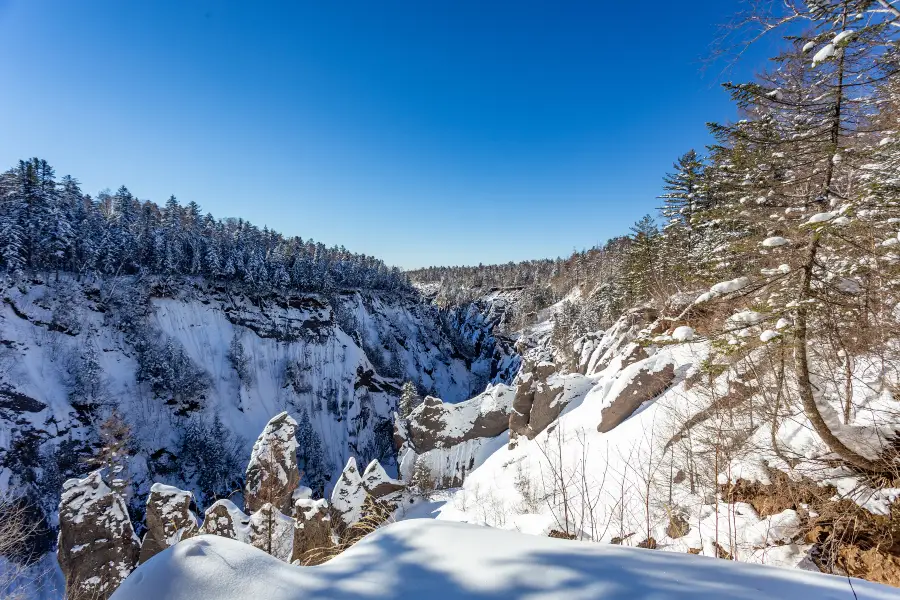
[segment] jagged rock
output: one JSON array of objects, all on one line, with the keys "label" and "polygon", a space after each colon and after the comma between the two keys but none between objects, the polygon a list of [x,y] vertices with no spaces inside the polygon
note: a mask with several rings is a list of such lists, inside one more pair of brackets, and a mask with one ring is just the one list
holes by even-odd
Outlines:
[{"label": "jagged rock", "polygon": [[690,530],[690,526],[686,519],[681,514],[673,513],[670,517],[666,532],[667,536],[673,539],[684,537]]},{"label": "jagged rock", "polygon": [[295,523],[294,519],[282,513],[272,503],[266,503],[249,517],[249,541],[251,545],[262,550],[275,557],[286,562],[290,562],[293,552],[293,547]]},{"label": "jagged rock", "polygon": [[292,508],[292,496],[299,484],[300,477],[296,457],[297,443],[295,435],[297,426],[297,422],[284,411],[271,419],[266,426],[254,445],[246,473],[245,507],[248,512],[256,512],[268,503],[273,505],[280,511],[289,513]]},{"label": "jagged rock", "polygon": [[612,430],[630,416],[645,402],[652,399],[667,389],[675,379],[675,371],[673,363],[668,363],[660,369],[654,361],[649,364],[640,365],[635,374],[628,373],[624,376],[630,376],[629,382],[609,403],[601,412],[601,423],[597,426],[598,431],[604,433]]},{"label": "jagged rock", "polygon": [[409,440],[416,452],[420,454],[438,448],[447,448],[475,438],[492,438],[504,432],[509,427],[509,414],[513,397],[511,387],[503,385],[491,386],[483,393],[467,401],[455,404],[445,403],[439,399],[429,396],[410,414],[408,430]]},{"label": "jagged rock", "polygon": [[328,503],[325,499],[314,500],[310,498],[303,498],[295,501],[293,516],[295,523],[291,562],[297,562],[302,565],[313,565],[320,564],[330,557],[330,549],[335,545],[332,536],[332,528],[331,513]]},{"label": "jagged rock", "polygon": [[60,528],[57,553],[59,565],[66,579],[66,600],[107,599],[136,566],[140,552],[140,543],[132,527],[126,505],[122,497],[110,489],[103,481],[99,471],[95,471],[82,479],[71,479],[65,482],[59,507]]},{"label": "jagged rock", "polygon": [[366,468],[363,474],[363,485],[370,496],[377,500],[390,497],[406,487],[403,483],[395,479],[390,478],[378,460],[372,460]]},{"label": "jagged rock", "polygon": [[140,557],[140,563],[146,562],[149,558],[180,541],[195,536],[198,531],[197,518],[191,509],[194,502],[191,492],[158,483],[155,483],[151,488],[147,503],[146,516],[147,531],[142,541]]},{"label": "jagged rock", "polygon": [[550,379],[556,372],[555,364],[548,362],[535,363],[528,361],[518,377],[515,397],[509,419],[510,440],[521,435],[531,440],[557,418],[565,406],[560,400],[564,391],[564,383]]},{"label": "jagged rock", "polygon": [[217,501],[206,510],[204,521],[200,529],[200,533],[220,536],[248,543],[249,537],[249,517],[232,502],[226,499]]},{"label": "jagged rock", "polygon": [[334,525],[339,531],[358,522],[362,513],[362,509],[367,493],[356,464],[355,458],[351,457],[342,472],[340,477],[333,490],[331,498],[331,505],[338,518]]}]

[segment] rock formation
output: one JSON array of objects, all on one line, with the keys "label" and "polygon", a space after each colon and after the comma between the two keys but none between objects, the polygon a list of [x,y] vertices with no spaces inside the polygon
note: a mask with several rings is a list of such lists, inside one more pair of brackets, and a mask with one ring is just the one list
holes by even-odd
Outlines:
[{"label": "rock formation", "polygon": [[132,527],[126,505],[122,497],[110,489],[104,482],[99,471],[95,471],[82,479],[71,479],[65,482],[59,507],[60,530],[58,544],[58,562],[66,580],[66,600],[106,600],[137,565],[140,552],[140,543]]},{"label": "rock formation", "polygon": [[330,557],[330,550],[333,546],[331,512],[328,502],[324,499],[314,500],[310,498],[300,498],[295,502],[293,516],[295,522],[291,562],[297,562],[302,565],[311,565],[320,564]]},{"label": "rock formation", "polygon": [[527,361],[518,377],[515,397],[509,419],[509,427],[511,440],[520,435],[532,439],[558,417],[565,405],[559,401],[563,395],[564,384],[552,376],[556,373],[556,367],[553,363],[545,361],[537,363]]},{"label": "rock formation", "polygon": [[192,509],[194,502],[193,496],[190,492],[156,482],[151,488],[147,503],[146,518],[147,531],[144,536],[141,544],[140,563],[146,562],[152,556],[184,539],[192,537],[198,533],[197,519]]},{"label": "rock formation", "polygon": [[297,422],[284,411],[269,421],[254,445],[246,472],[245,507],[247,512],[255,512],[268,503],[274,505],[280,512],[290,512],[292,508],[292,496],[299,484],[300,476],[296,458],[297,442],[295,437]]},{"label": "rock formation", "polygon": [[203,523],[200,529],[200,533],[220,536],[248,543],[249,537],[249,517],[229,500],[223,499],[216,502],[206,509]]},{"label": "rock formation", "polygon": [[355,458],[351,457],[342,472],[340,477],[333,490],[331,497],[331,506],[337,517],[335,527],[339,532],[359,521],[362,509],[367,493],[363,484],[363,480],[358,470]]},{"label": "rock formation", "polygon": [[610,431],[629,417],[645,402],[654,398],[667,389],[673,382],[676,376],[674,366],[671,362],[661,365],[652,360],[641,363],[637,363],[624,371],[621,377],[626,382],[618,394],[612,395],[607,406],[601,410],[601,422],[597,428],[599,432],[606,432]]},{"label": "rock formation", "polygon": [[294,519],[284,514],[270,503],[266,503],[257,511],[252,514],[249,520],[249,543],[254,546],[283,561],[290,562],[293,552],[293,545],[295,524]]}]

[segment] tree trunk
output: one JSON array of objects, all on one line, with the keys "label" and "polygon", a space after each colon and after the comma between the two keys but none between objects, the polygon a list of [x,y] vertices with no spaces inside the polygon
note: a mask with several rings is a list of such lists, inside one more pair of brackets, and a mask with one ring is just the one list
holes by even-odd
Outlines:
[{"label": "tree trunk", "polygon": [[860,469],[870,472],[880,472],[884,470],[883,463],[866,458],[848,447],[833,433],[823,418],[815,399],[809,374],[807,349],[808,323],[808,301],[811,297],[812,271],[819,244],[819,233],[813,233],[806,250],[806,256],[802,267],[800,289],[795,317],[794,338],[794,362],[799,391],[803,409],[813,428],[825,444],[844,461]]}]

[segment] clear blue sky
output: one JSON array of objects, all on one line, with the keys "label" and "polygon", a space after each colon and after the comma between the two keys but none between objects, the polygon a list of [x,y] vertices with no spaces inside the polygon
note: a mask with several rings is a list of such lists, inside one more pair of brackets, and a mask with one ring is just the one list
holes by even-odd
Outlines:
[{"label": "clear blue sky", "polygon": [[[0,167],[35,154],[80,179],[87,193],[126,184],[137,197],[163,202],[172,193],[183,203],[193,200],[218,217],[239,216],[258,224],[374,255],[401,267],[499,262],[564,255],[624,232],[633,221],[657,206],[662,177],[679,153],[708,143],[705,121],[733,119],[735,111],[719,87],[720,70],[699,71],[718,26],[740,7],[736,0],[610,2],[421,0],[273,2],[193,0],[0,0],[0,57],[3,65],[0,98]],[[758,51],[729,75],[740,80],[766,63]]]}]

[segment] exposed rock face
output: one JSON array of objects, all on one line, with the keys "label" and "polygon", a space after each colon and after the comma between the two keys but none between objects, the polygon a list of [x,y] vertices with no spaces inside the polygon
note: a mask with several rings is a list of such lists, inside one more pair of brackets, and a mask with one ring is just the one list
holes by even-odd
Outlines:
[{"label": "exposed rock face", "polygon": [[607,332],[589,334],[574,342],[576,370],[581,373],[587,375],[599,373],[612,364],[614,359],[621,357],[621,366],[626,366],[647,358],[647,353],[642,347],[633,343],[637,338],[639,333],[657,320],[658,314],[654,309],[647,307],[638,307],[623,314]]},{"label": "exposed rock face", "polygon": [[146,520],[147,530],[142,541],[140,557],[140,563],[145,562],[154,555],[184,539],[190,538],[197,534],[199,528],[196,517],[192,510],[194,501],[192,493],[174,487],[156,483],[151,488],[147,503]]},{"label": "exposed rock face", "polygon": [[229,500],[222,499],[216,502],[206,510],[204,521],[200,529],[201,534],[217,535],[231,539],[247,542],[249,538],[249,517],[239,509]]},{"label": "exposed rock face", "polygon": [[508,429],[514,394],[513,388],[502,384],[488,387],[484,392],[465,402],[454,404],[444,403],[438,399],[429,397],[413,411],[406,423],[398,422],[395,426],[395,443],[399,444],[398,458],[400,475],[404,482],[410,482],[416,464],[420,462],[427,466],[438,488],[459,486],[475,465],[477,453],[482,446]]},{"label": "exposed rock face", "polygon": [[510,388],[504,385],[490,386],[485,392],[467,401],[455,404],[444,403],[440,399],[428,396],[412,413],[408,421],[408,432],[409,440],[416,452],[420,454],[438,448],[446,448],[468,440],[495,437],[505,431],[509,425],[509,416],[513,395]]},{"label": "exposed rock face", "polygon": [[515,397],[509,419],[510,439],[520,435],[532,439],[558,417],[565,405],[557,401],[563,396],[564,386],[561,382],[551,379],[557,370],[553,363],[544,361],[539,363],[527,362],[518,377]]},{"label": "exposed rock face", "polygon": [[363,485],[367,492],[376,500],[387,499],[395,495],[406,487],[403,483],[397,480],[390,478],[378,460],[372,460],[366,468],[363,474]]},{"label": "exposed rock face", "polygon": [[107,599],[136,566],[140,552],[140,543],[133,530],[124,500],[104,483],[98,470],[81,479],[71,479],[65,482],[59,508],[60,528],[58,550],[58,560],[66,581],[66,600]]},{"label": "exposed rock face", "polygon": [[601,412],[601,422],[597,428],[599,432],[606,432],[610,431],[632,415],[640,406],[644,402],[652,399],[667,389],[675,379],[675,369],[672,363],[665,364],[661,369],[653,360],[636,366],[636,372],[631,373],[627,371],[623,372],[623,377],[628,377],[628,382]]},{"label": "exposed rock face", "polygon": [[292,496],[299,484],[300,477],[296,457],[297,443],[295,435],[297,426],[297,422],[284,411],[272,418],[268,423],[254,445],[246,473],[245,507],[248,512],[256,512],[266,504],[271,504],[284,513],[292,510]]},{"label": "exposed rock face", "polygon": [[327,501],[323,499],[313,500],[309,498],[302,498],[295,501],[293,517],[295,522],[291,562],[297,561],[302,565],[311,565],[320,564],[326,560],[330,554],[329,549],[333,547],[331,512]]},{"label": "exposed rock face", "polygon": [[281,560],[289,562],[292,556],[295,524],[294,519],[285,515],[270,503],[266,503],[257,511],[250,516],[249,525],[249,541],[252,546],[256,547]]},{"label": "exposed rock face", "polygon": [[340,477],[333,490],[331,498],[331,506],[337,517],[335,525],[339,532],[345,528],[358,522],[361,516],[363,506],[367,493],[361,476],[358,470],[355,458],[351,457],[348,461]]}]

